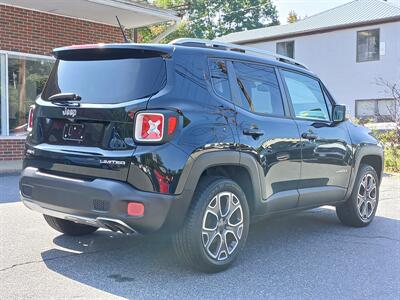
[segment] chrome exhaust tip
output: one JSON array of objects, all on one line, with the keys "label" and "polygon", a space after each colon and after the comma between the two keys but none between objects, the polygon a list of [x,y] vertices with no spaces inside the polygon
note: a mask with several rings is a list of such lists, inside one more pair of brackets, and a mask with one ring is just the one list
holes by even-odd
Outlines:
[{"label": "chrome exhaust tip", "polygon": [[22,197],[24,205],[30,209],[38,212],[44,214],[58,218],[63,219],[77,223],[98,227],[129,235],[135,235],[139,233],[124,222],[118,219],[100,217],[94,218],[85,217],[57,211],[48,209],[43,207],[29,199]]},{"label": "chrome exhaust tip", "polygon": [[120,232],[124,234],[131,235],[138,235],[137,231],[132,228],[121,220],[113,219],[98,217],[97,219],[96,217],[96,222],[99,226],[100,227],[116,232]]}]

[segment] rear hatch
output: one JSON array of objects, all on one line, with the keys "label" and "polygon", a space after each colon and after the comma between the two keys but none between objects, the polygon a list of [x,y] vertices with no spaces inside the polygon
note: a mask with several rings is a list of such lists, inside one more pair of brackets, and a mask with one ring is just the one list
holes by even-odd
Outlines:
[{"label": "rear hatch", "polygon": [[57,60],[41,95],[36,102],[32,131],[27,140],[27,164],[33,165],[46,172],[82,178],[100,177],[126,181],[130,161],[136,147],[133,138],[135,112],[146,108],[147,101],[166,86],[166,69],[165,58],[166,52],[144,46],[109,45],[99,47],[87,46],[59,49],[54,52]]}]

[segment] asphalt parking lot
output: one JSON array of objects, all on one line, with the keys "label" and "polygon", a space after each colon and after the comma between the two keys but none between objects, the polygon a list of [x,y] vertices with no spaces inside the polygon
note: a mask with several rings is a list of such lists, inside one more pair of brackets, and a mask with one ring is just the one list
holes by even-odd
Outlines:
[{"label": "asphalt parking lot", "polygon": [[295,214],[272,218],[252,226],[245,250],[233,268],[223,273],[209,275],[196,273],[181,266],[173,253],[168,237],[158,235],[143,237],[129,237],[101,230],[90,236],[77,238],[66,237],[48,227],[41,215],[30,211],[18,201],[17,175],[10,176],[0,175],[0,299],[45,299],[64,298],[101,299],[124,298],[219,298],[318,299],[400,299],[400,176],[385,176],[381,189],[381,198],[376,218],[369,227],[359,229],[346,227],[340,224],[333,209],[325,207]]}]

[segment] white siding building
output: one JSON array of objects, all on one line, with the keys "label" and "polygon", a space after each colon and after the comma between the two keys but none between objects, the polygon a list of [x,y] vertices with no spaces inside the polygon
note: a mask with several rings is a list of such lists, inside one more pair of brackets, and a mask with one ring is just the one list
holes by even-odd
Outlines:
[{"label": "white siding building", "polygon": [[346,104],[348,112],[353,116],[364,118],[374,117],[376,121],[388,121],[388,111],[394,102],[389,94],[376,82],[381,78],[392,83],[397,83],[400,87],[400,6],[379,0],[357,0],[318,14],[292,24],[275,26],[240,32],[230,34],[218,39],[228,42],[247,45],[272,51],[294,58],[305,64],[324,81],[338,103]]}]

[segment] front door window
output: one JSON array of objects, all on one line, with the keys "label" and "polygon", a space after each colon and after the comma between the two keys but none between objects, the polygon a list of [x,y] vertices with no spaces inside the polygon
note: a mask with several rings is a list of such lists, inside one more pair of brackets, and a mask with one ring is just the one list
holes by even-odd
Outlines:
[{"label": "front door window", "polygon": [[319,82],[311,77],[288,71],[283,71],[283,76],[287,86],[294,111],[297,118],[320,120],[330,120],[328,108]]}]

